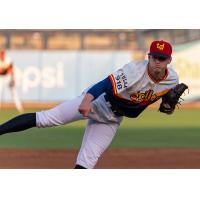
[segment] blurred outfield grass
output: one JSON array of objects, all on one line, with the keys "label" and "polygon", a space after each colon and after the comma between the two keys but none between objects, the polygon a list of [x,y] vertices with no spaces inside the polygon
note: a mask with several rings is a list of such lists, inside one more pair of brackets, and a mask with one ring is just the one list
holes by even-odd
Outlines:
[{"label": "blurred outfield grass", "polygon": [[[124,119],[110,147],[113,148],[175,148],[200,148],[200,109],[182,109],[178,110],[172,115],[166,115],[150,109],[143,112],[139,118],[133,119],[124,118]],[[79,121],[64,126],[42,129],[34,128],[21,132],[7,134],[0,136],[0,148],[24,148],[35,149],[33,148],[42,149],[76,149],[80,148],[86,121]],[[0,123],[4,122],[18,114],[16,110],[0,110]],[[26,112],[32,112],[36,110],[26,110]]]}]

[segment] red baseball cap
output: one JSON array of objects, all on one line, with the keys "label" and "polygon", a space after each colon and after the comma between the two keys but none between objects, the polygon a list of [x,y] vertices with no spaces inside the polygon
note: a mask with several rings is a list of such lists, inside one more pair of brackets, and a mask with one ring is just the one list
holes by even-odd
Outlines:
[{"label": "red baseball cap", "polygon": [[150,46],[149,56],[150,55],[155,55],[167,58],[170,57],[171,57],[172,51],[172,45],[169,43],[165,41],[161,40],[162,41],[153,41]]}]

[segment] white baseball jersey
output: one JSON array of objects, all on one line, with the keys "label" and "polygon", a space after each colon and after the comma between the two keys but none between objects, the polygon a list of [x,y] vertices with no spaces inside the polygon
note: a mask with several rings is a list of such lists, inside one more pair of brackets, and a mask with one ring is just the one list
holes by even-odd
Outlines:
[{"label": "white baseball jersey", "polygon": [[[154,82],[151,78],[150,73],[149,75],[147,64],[148,66],[148,61],[144,60],[145,61],[132,62],[126,65],[109,76],[112,83],[113,91],[113,95],[112,93],[113,98],[109,98],[113,103],[116,107],[118,103],[124,102],[124,104],[132,105],[132,107],[137,106],[137,110],[153,103],[163,96],[165,94],[179,82],[177,73],[173,69],[172,65],[167,65],[167,70],[165,76],[162,80],[158,82]],[[122,105],[120,109],[124,109]]]}]

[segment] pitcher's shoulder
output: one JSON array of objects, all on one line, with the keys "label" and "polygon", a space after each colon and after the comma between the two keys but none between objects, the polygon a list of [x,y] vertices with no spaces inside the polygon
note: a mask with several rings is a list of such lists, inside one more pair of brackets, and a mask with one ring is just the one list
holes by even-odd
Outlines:
[{"label": "pitcher's shoulder", "polygon": [[179,80],[179,78],[178,74],[175,69],[172,65],[169,65],[168,68],[168,75],[166,80],[168,83],[168,81],[178,84]]},{"label": "pitcher's shoulder", "polygon": [[175,69],[173,65],[169,65],[168,68],[169,77],[173,77],[175,79],[179,77],[178,74]]}]

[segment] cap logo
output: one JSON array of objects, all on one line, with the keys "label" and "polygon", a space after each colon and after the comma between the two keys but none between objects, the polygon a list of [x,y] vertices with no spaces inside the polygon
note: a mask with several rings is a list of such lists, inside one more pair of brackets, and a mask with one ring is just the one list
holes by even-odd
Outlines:
[{"label": "cap logo", "polygon": [[157,43],[157,49],[161,50],[162,52],[164,48],[164,44]]}]

